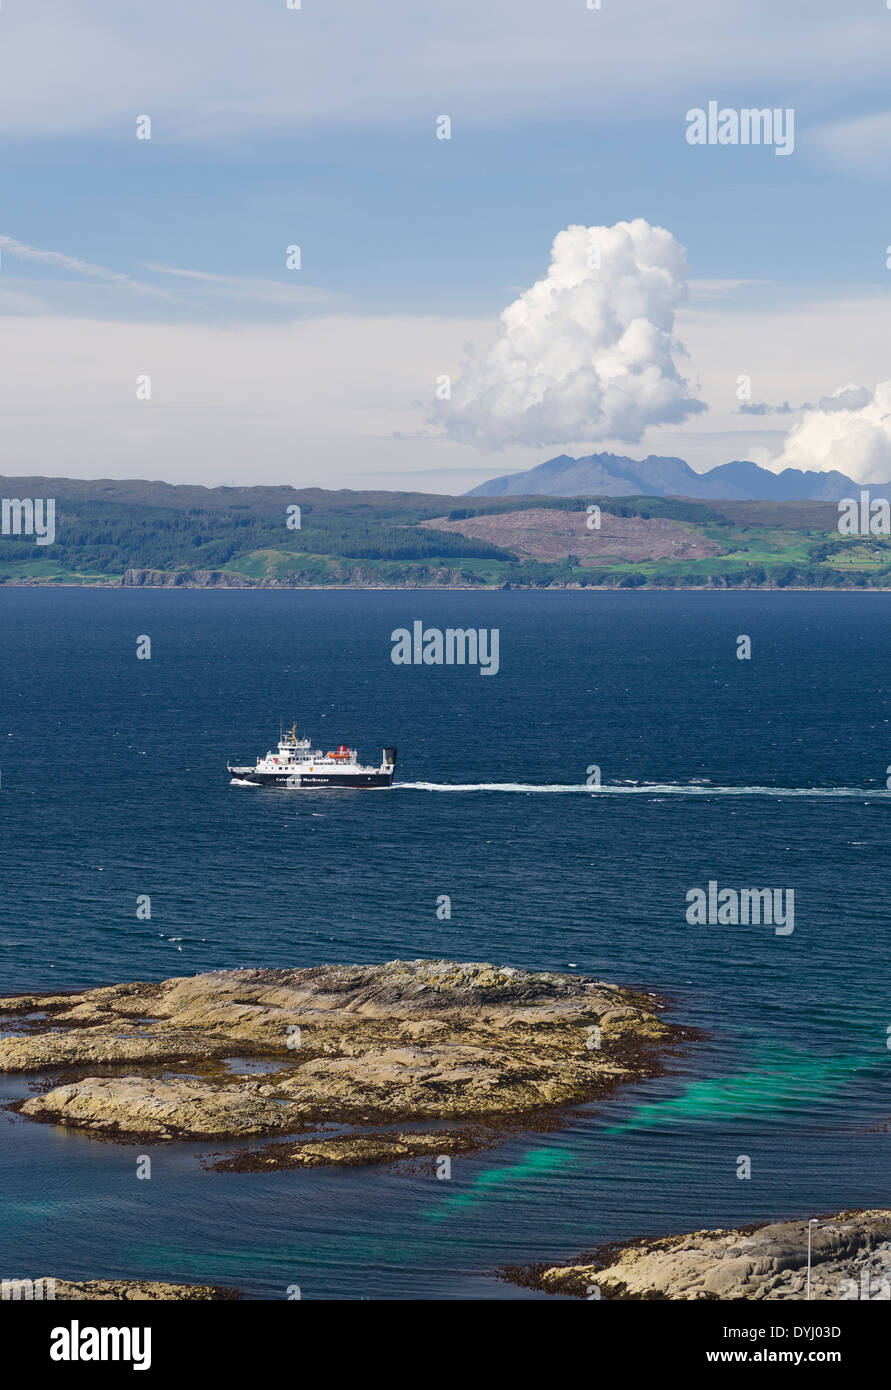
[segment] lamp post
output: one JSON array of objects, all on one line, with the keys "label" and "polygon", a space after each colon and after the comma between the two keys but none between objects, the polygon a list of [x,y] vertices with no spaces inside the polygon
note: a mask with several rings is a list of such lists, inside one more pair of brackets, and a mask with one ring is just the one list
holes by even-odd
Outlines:
[{"label": "lamp post", "polygon": [[808,1244],[807,1267],[807,1285],[806,1298],[809,1302],[811,1295],[811,1247],[812,1227],[818,1223],[817,1219],[810,1219],[808,1223]]}]

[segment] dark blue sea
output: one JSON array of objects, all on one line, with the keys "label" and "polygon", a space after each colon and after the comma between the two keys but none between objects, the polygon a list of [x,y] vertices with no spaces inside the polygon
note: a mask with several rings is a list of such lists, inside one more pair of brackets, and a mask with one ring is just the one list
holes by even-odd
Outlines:
[{"label": "dark blue sea", "polygon": [[[114,1145],[9,1115],[0,1116],[0,1273],[29,1277],[123,1277],[234,1284],[251,1297],[282,1299],[298,1284],[304,1298],[532,1298],[492,1276],[502,1263],[561,1259],[608,1240],[890,1203],[891,1085],[888,882],[891,875],[891,595],[878,593],[238,592],[91,590],[0,587],[0,992],[65,989],[221,969],[443,956],[591,975],[668,995],[673,1017],[706,1033],[666,1075],[575,1113],[557,1131],[518,1138],[487,1154],[453,1160],[451,1180],[373,1169],[256,1174],[206,1173],[197,1160],[208,1145]],[[383,743],[399,745],[398,784],[388,791],[289,792],[230,785],[226,760],[252,761],[276,741],[281,717],[327,748],[345,742],[376,763]],[[500,672],[485,678],[474,667],[394,666],[390,632],[418,619],[428,626],[500,629]],[[795,890],[794,932],[778,936],[770,925],[688,925],[685,894],[708,884]],[[28,1093],[21,1078],[1,1077],[2,1100]],[[152,1153],[152,1180],[136,1180],[136,1153]],[[136,898],[151,895],[152,920],[137,919]],[[751,660],[736,659],[738,635],[751,636]],[[439,895],[451,896],[451,920],[436,919]],[[136,659],[139,636],[151,637],[151,660]],[[602,792],[585,787],[592,766],[601,768]],[[751,1178],[736,1177],[740,1156],[750,1157]]]}]

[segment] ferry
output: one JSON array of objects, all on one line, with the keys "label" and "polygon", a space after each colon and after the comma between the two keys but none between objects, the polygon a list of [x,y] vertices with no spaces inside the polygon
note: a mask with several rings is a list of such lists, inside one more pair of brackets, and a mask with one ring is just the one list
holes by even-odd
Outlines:
[{"label": "ferry", "polygon": [[385,747],[382,751],[382,760],[379,768],[359,764],[357,751],[341,744],[333,751],[312,750],[309,738],[298,738],[295,723],[289,731],[281,736],[275,753],[268,751],[265,756],[258,757],[255,766],[226,765],[235,782],[299,789],[318,787],[364,788],[390,786],[394,777],[397,747]]}]

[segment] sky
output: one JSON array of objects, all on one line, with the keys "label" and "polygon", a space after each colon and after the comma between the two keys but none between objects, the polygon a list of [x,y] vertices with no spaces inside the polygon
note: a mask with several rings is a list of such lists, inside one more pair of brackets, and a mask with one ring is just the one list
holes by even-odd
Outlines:
[{"label": "sky", "polygon": [[[458,492],[561,453],[673,454],[699,469],[746,457],[771,467],[839,467],[861,480],[891,477],[890,267],[891,9],[878,1],[776,0],[599,0],[290,0],[155,0],[124,6],[101,0],[3,0],[0,9],[0,402],[3,425],[2,473]],[[786,144],[733,142],[692,144],[689,113],[777,110],[795,137]]]}]

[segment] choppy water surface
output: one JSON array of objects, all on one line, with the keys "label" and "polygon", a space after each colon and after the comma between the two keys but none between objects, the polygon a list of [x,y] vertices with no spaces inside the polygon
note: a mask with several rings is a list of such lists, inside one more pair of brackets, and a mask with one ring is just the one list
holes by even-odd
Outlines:
[{"label": "choppy water surface", "polygon": [[[487,1277],[499,1263],[565,1256],[612,1238],[887,1202],[891,1083],[889,959],[889,596],[880,594],[234,593],[34,590],[0,588],[0,833],[2,840],[0,991],[55,989],[257,965],[288,966],[439,955],[590,974],[671,995],[677,1018],[709,1033],[670,1074],[573,1116],[562,1129],[454,1163],[452,1181],[373,1170],[237,1175],[202,1172],[196,1145],[154,1146],[152,1181],[136,1180],[136,1150],[16,1119],[0,1119],[3,1269],[26,1275],[157,1277],[235,1283],[254,1296],[282,1299],[296,1282],[306,1297],[531,1297]],[[371,762],[386,742],[399,744],[398,788],[371,792],[287,792],[229,785],[226,758],[251,760],[275,741],[281,715],[326,747],[345,741]],[[420,618],[426,625],[500,628],[500,673],[482,679],[473,668],[397,667],[390,660],[390,631]],[[795,890],[795,932],[784,937],[765,925],[690,927],[685,893],[709,883]],[[736,637],[752,636],[753,660],[736,660]],[[152,660],[136,660],[138,635],[152,636]],[[136,919],[138,895],[151,895],[152,920]],[[451,920],[436,920],[437,896],[451,896]],[[737,1157],[751,1156],[752,1180],[736,1179]],[[2,1079],[6,1097],[26,1093],[20,1078]]]}]

